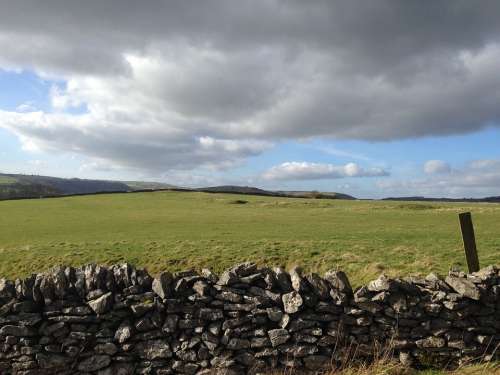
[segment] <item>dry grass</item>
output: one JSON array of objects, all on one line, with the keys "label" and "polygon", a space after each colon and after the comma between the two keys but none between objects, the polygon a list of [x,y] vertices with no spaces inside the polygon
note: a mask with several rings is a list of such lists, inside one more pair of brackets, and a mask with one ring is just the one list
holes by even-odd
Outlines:
[{"label": "dry grass", "polygon": [[352,346],[341,352],[334,364],[333,360],[330,368],[322,371],[305,372],[302,370],[289,369],[278,372],[269,372],[269,374],[276,375],[500,375],[500,362],[492,362],[486,361],[484,355],[461,365],[457,368],[439,369],[435,368],[423,369],[416,369],[401,363],[395,359],[395,355],[392,345],[384,347],[377,343],[374,343],[370,350],[372,357],[368,358],[361,356],[360,347]]},{"label": "dry grass", "polygon": [[[500,375],[500,363],[482,363],[471,365],[465,365],[453,370],[419,370],[407,367],[396,361],[387,359],[382,359],[370,364],[347,365],[339,368],[316,373],[319,375]],[[280,372],[270,372],[269,375],[307,375],[301,371],[285,370]],[[310,375],[311,373],[306,374]]]}]

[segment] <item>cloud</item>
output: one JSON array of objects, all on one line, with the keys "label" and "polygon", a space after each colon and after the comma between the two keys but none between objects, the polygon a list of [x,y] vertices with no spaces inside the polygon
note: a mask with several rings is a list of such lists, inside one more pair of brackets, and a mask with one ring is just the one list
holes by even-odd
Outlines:
[{"label": "cloud", "polygon": [[435,174],[430,177],[419,179],[397,180],[380,180],[376,182],[377,186],[383,191],[385,196],[389,194],[403,195],[412,195],[438,197],[473,197],[496,196],[500,195],[500,160],[475,160],[458,169],[452,169],[451,172],[443,174]]},{"label": "cloud", "polygon": [[[93,113],[75,116],[70,114],[60,113],[49,114],[38,112],[23,114],[0,111],[0,117],[3,126],[19,136],[25,148],[30,150],[61,151],[93,156],[101,166],[105,163],[113,164],[107,167],[115,169],[124,167],[141,171],[155,172],[179,169],[184,170],[202,167],[216,169],[230,167],[250,156],[256,155],[271,146],[269,142],[258,140],[229,140],[210,137],[194,137],[189,128],[183,127],[186,123],[181,119],[176,119],[164,113],[164,121],[170,121],[171,127],[156,127],[154,123],[137,126],[137,116],[143,116],[143,112],[112,113],[102,117]],[[114,122],[114,117],[120,117],[119,121]]]},{"label": "cloud", "polygon": [[[120,167],[161,172],[174,168],[188,170],[196,167],[227,168],[265,151],[276,142],[317,137],[378,141],[473,132],[500,123],[500,77],[497,70],[500,57],[500,25],[496,16],[500,11],[500,3],[488,0],[479,6],[468,2],[433,2],[431,12],[426,2],[404,3],[391,0],[365,1],[238,1],[222,0],[206,3],[188,0],[152,2],[93,0],[82,2],[58,0],[21,0],[0,5],[0,69],[29,69],[44,77],[61,82],[51,90],[53,109],[45,112],[0,112],[0,126],[18,135],[25,145],[51,151],[70,151]],[[74,107],[87,108],[87,113],[75,113]]]},{"label": "cloud", "polygon": [[439,174],[450,173],[451,169],[450,165],[446,162],[441,160],[428,160],[424,165],[424,172],[427,174]]},{"label": "cloud", "polygon": [[350,177],[372,177],[389,176],[388,172],[379,168],[364,169],[355,163],[351,163],[341,166],[326,164],[303,162],[286,162],[279,165],[272,167],[263,174],[262,178],[269,180],[306,180],[329,179],[336,179]]},{"label": "cloud", "polygon": [[21,104],[16,107],[16,111],[19,112],[31,112],[36,111],[36,109],[33,104],[34,103],[30,101]]}]

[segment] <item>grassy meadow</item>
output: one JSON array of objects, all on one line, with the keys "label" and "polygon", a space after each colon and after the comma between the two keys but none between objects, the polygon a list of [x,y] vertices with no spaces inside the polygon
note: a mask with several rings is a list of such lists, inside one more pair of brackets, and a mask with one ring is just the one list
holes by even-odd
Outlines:
[{"label": "grassy meadow", "polygon": [[[250,260],[261,264],[290,266],[298,264],[307,269],[321,272],[334,268],[345,269],[354,285],[368,281],[382,272],[392,275],[427,274],[432,271],[445,274],[454,264],[466,269],[458,221],[458,212],[472,211],[481,265],[500,264],[500,204],[429,203],[376,201],[354,201],[284,198],[219,194],[172,192],[148,193],[104,195],[0,202],[0,277],[19,277],[47,269],[56,264],[79,265],[91,262],[109,264],[126,261],[148,269],[152,273],[167,269],[172,271],[208,267],[219,271],[236,262]],[[247,204],[236,203],[243,199]]]}]

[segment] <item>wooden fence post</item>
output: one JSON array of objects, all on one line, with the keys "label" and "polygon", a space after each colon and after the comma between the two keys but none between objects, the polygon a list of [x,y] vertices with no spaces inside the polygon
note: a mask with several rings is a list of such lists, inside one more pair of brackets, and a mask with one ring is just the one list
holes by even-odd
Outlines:
[{"label": "wooden fence post", "polygon": [[460,213],[459,216],[460,223],[463,241],[466,257],[469,273],[475,272],[479,271],[479,263],[476,245],[475,238],[474,230],[470,211],[464,213]]}]

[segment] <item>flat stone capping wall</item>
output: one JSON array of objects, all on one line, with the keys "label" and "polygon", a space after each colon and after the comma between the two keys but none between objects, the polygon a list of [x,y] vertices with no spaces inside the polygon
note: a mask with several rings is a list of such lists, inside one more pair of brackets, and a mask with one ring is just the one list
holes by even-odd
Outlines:
[{"label": "flat stone capping wall", "polygon": [[500,270],[492,266],[470,275],[451,272],[444,280],[433,274],[423,278],[391,279],[383,276],[353,291],[345,273],[332,270],[321,277],[316,274],[304,274],[297,267],[288,272],[280,268],[261,268],[245,262],[226,271],[219,277],[207,269],[199,273],[190,271],[173,274],[166,272],[153,279],[147,272],[125,264],[108,267],[87,265],[80,268],[60,267],[49,272],[14,281],[0,279],[0,374],[97,374],[101,375],[156,374],[247,374],[267,373],[270,368],[297,368],[306,373],[333,366],[349,352],[369,360],[378,349],[385,348],[402,361],[411,364],[449,364],[471,359],[499,360],[500,328]]}]

